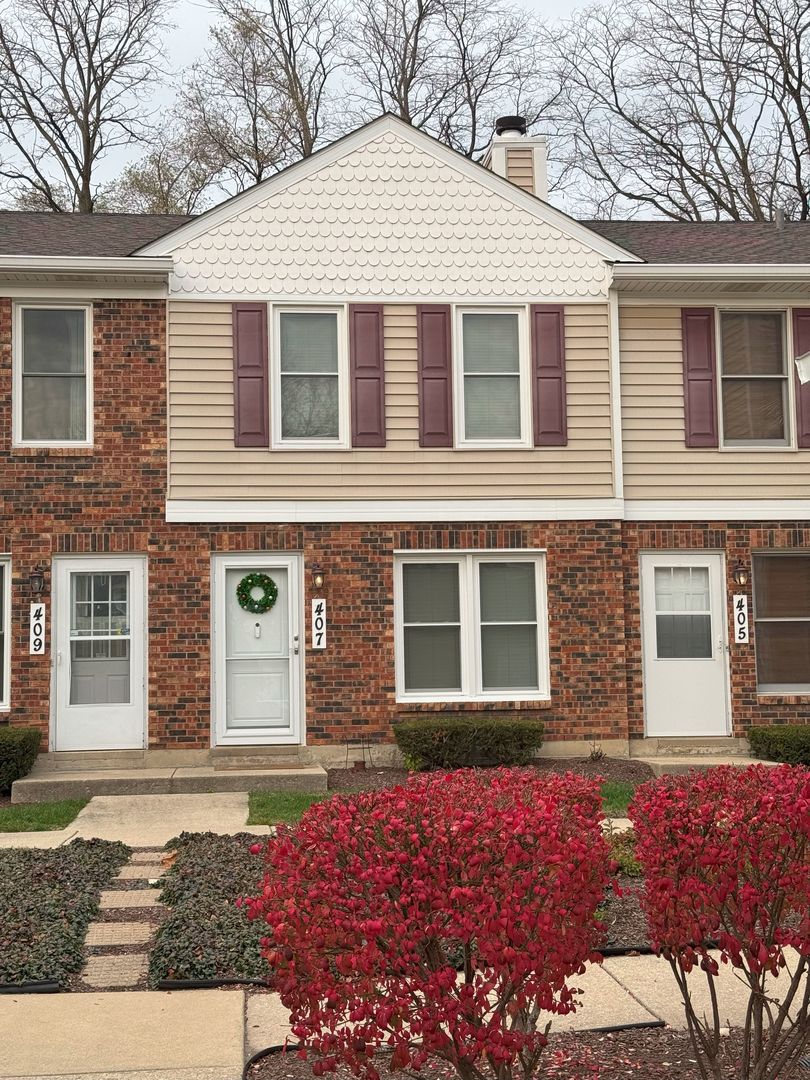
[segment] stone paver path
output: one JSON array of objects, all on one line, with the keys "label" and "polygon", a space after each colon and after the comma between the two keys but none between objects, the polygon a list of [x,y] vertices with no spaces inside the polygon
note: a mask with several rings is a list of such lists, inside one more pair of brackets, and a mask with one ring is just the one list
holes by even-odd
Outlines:
[{"label": "stone paver path", "polygon": [[[82,983],[95,990],[121,990],[141,986],[148,972],[148,947],[157,927],[154,921],[105,921],[103,917],[89,926],[85,941],[87,947],[104,950],[88,957],[81,975]],[[164,871],[161,861],[164,853],[156,850],[134,852],[115,880],[125,887],[105,890],[100,895],[99,912],[115,914],[122,909],[133,912],[133,917],[145,909],[153,910],[158,907],[160,892],[158,888],[146,887],[147,883],[161,877]]]}]

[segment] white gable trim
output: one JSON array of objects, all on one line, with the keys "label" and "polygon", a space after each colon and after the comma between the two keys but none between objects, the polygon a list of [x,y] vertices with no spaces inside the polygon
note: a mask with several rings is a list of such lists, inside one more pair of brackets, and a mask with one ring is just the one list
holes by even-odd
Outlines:
[{"label": "white gable trim", "polygon": [[559,210],[450,148],[434,138],[393,116],[386,114],[328,145],[311,156],[292,165],[257,185],[229,199],[175,230],[139,250],[137,256],[170,255],[192,241],[290,186],[344,158],[385,133],[390,132],[414,144],[425,152],[467,175],[470,179],[513,203],[586,246],[609,262],[642,262],[639,257],[607,240]]}]

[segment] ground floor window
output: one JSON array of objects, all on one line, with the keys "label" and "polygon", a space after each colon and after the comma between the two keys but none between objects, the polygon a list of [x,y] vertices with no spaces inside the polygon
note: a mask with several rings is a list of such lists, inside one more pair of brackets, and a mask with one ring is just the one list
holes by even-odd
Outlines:
[{"label": "ground floor window", "polygon": [[810,554],[799,553],[757,554],[753,559],[753,571],[758,690],[765,692],[797,692],[810,691]]},{"label": "ground floor window", "polygon": [[0,707],[7,706],[9,702],[10,638],[10,585],[9,564],[8,560],[0,559]]},{"label": "ground floor window", "polygon": [[410,554],[397,557],[395,608],[397,656],[397,695],[403,700],[505,700],[536,699],[548,696],[544,563],[542,554],[490,552],[470,554]]}]

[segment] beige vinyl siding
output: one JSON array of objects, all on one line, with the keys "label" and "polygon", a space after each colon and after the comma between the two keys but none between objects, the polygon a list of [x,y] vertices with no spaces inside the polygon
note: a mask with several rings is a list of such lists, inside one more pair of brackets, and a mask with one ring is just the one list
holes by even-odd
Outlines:
[{"label": "beige vinyl siding", "polygon": [[387,446],[378,450],[292,451],[235,448],[233,444],[233,369],[231,307],[228,303],[175,301],[169,303],[170,497],[174,499],[266,499],[565,498],[612,497],[608,314],[606,305],[573,305],[566,308],[566,331],[569,446],[515,450],[420,449],[418,439],[417,329],[415,305],[387,305],[384,310],[384,331]]},{"label": "beige vinyl siding", "polygon": [[506,148],[506,178],[511,182],[531,193],[535,194],[534,161],[534,156],[532,148]]},{"label": "beige vinyl siding", "polygon": [[807,498],[809,455],[794,450],[694,449],[685,447],[683,368],[681,314],[680,306],[622,306],[620,310],[621,385],[625,498],[630,499]]}]

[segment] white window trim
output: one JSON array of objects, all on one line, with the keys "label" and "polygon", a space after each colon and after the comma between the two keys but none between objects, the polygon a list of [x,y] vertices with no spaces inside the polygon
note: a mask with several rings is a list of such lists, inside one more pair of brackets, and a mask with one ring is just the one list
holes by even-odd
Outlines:
[{"label": "white window trim", "polygon": [[[532,395],[531,390],[531,355],[529,335],[528,309],[526,305],[455,305],[453,316],[453,329],[452,338],[454,389],[453,397],[455,444],[456,449],[482,450],[495,449],[533,449]],[[514,314],[518,316],[520,434],[519,438],[494,440],[486,439],[467,439],[465,424],[463,349],[463,318],[464,314]]]},{"label": "white window trim", "polygon": [[7,556],[0,556],[0,574],[4,576],[3,587],[3,592],[5,604],[4,610],[0,611],[0,617],[3,621],[2,628],[5,647],[5,654],[2,658],[3,677],[2,682],[4,690],[3,696],[0,696],[0,712],[6,712],[10,710],[11,643],[12,575],[11,559]]},{"label": "white window trim", "polygon": [[[271,450],[346,450],[351,448],[350,429],[350,394],[348,340],[346,305],[269,304],[269,345],[271,396]],[[284,313],[335,314],[337,321],[338,372],[338,399],[339,433],[337,439],[282,439],[280,347],[280,315]]]},{"label": "white window trim", "polygon": [[[796,449],[794,434],[795,424],[794,383],[790,358],[793,354],[791,309],[783,306],[767,308],[759,305],[742,307],[722,305],[715,307],[715,330],[717,377],[717,409],[719,429],[719,449],[726,452],[755,451],[780,452]],[[726,442],[724,426],[723,389],[724,378],[723,369],[722,318],[723,313],[736,314],[780,314],[782,318],[783,370],[783,413],[785,436],[784,440],[737,440]],[[761,376],[766,379],[774,380],[779,376]]]},{"label": "white window trim", "polygon": [[[12,446],[22,448],[91,448],[94,444],[93,418],[94,408],[93,349],[93,306],[91,302],[54,301],[19,301],[14,304],[12,361],[13,373],[13,395]],[[86,438],[82,440],[23,440],[22,435],[22,315],[26,309],[64,310],[82,310],[85,314],[85,340]]]},{"label": "white window trim", "polygon": [[[756,590],[753,578],[754,570],[754,558],[759,557],[790,558],[799,555],[807,555],[806,551],[798,549],[794,551],[761,550],[752,552],[752,582],[753,616],[755,639],[755,653],[757,637],[756,631],[759,624],[764,623],[780,623],[793,622],[810,623],[810,613],[804,617],[758,617],[756,611]],[[757,679],[757,694],[761,696],[775,695],[780,696],[786,696],[795,695],[800,696],[810,693],[810,682],[798,683],[759,683],[758,657],[754,657]]]},{"label": "white window trim", "polygon": [[[401,703],[550,701],[550,684],[546,572],[545,551],[534,549],[529,551],[481,550],[474,551],[412,552],[395,554],[394,596],[395,663],[396,702]],[[501,690],[486,692],[481,689],[479,577],[476,567],[483,562],[509,562],[533,562],[535,567],[538,664],[538,690],[514,692]],[[448,563],[461,564],[460,583],[460,603],[461,691],[406,692],[404,688],[404,630],[402,617],[404,609],[403,565],[415,563]]]}]

